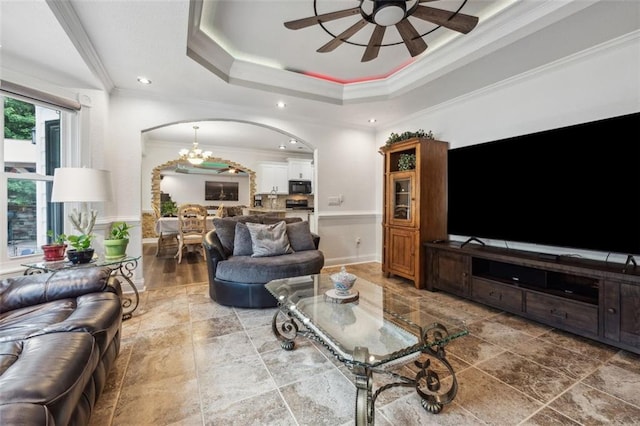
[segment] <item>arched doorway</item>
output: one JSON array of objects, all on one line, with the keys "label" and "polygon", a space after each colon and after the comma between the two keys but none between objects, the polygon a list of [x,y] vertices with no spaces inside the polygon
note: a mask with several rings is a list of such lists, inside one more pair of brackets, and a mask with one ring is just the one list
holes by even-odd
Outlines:
[{"label": "arched doorway", "polygon": [[[306,142],[287,132],[269,125],[242,120],[220,119],[213,118],[169,123],[144,130],[143,135],[144,151],[143,164],[143,173],[151,173],[151,179],[143,183],[142,194],[150,194],[150,198],[143,200],[142,210],[143,220],[143,238],[155,238],[155,219],[159,213],[161,203],[160,194],[163,171],[178,166],[182,161],[177,155],[180,148],[188,148],[194,140],[194,125],[198,126],[197,137],[200,147],[214,151],[215,156],[212,161],[220,162],[247,171],[249,180],[249,200],[253,200],[254,196],[257,192],[256,159],[256,152],[271,152],[272,157],[265,160],[273,160],[274,156],[286,157],[305,156],[313,160],[315,156],[315,148]],[[245,150],[241,155],[234,151],[230,156],[225,148]],[[164,152],[160,155],[154,154],[158,149],[156,144],[164,145]],[[282,144],[286,146],[286,150],[281,149]]]}]

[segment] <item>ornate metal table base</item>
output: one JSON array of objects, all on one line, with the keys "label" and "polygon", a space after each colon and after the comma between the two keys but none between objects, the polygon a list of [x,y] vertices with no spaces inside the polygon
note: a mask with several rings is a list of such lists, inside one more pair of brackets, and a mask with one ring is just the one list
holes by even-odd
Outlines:
[{"label": "ornate metal table base", "polygon": [[125,293],[123,288],[122,302],[123,312],[123,320],[127,320],[131,318],[133,313],[137,308],[139,304],[139,294],[137,288],[132,280],[134,271],[137,267],[137,259],[127,259],[115,266],[112,270],[111,277],[122,277],[124,281],[134,293]]},{"label": "ornate metal table base", "polygon": [[[419,369],[413,378],[394,373],[385,369],[368,367],[369,351],[364,347],[356,347],[353,356],[354,360],[346,359],[341,355],[330,345],[310,329],[302,324],[285,308],[281,307],[275,314],[272,320],[272,330],[284,350],[293,350],[295,346],[294,340],[298,336],[303,336],[321,343],[332,355],[348,366],[355,376],[356,392],[355,422],[357,426],[366,425],[374,425],[375,413],[375,402],[380,393],[392,387],[414,387],[421,399],[422,408],[436,415],[442,410],[443,406],[453,401],[457,393],[458,386],[456,377],[452,367],[446,359],[444,345],[427,346],[415,354],[426,354],[426,361],[417,360],[412,363]],[[434,324],[422,333],[422,342],[447,341],[448,332],[445,327],[440,324]],[[388,375],[397,381],[383,385],[373,392],[373,373]],[[446,369],[448,376],[441,379],[433,364],[438,364],[438,370]],[[278,327],[278,319],[281,315],[286,318]]]}]

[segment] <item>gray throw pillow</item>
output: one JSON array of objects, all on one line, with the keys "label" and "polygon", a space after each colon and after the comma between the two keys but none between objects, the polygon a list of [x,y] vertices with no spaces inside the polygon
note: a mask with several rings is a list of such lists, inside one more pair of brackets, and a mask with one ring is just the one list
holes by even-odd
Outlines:
[{"label": "gray throw pillow", "polygon": [[292,251],[287,234],[286,222],[282,221],[275,224],[267,225],[263,224],[249,223],[246,224],[251,235],[252,247],[253,252],[252,257],[261,257],[274,256],[291,253]]},{"label": "gray throw pillow", "polygon": [[234,244],[233,253],[234,256],[251,256],[253,253],[252,246],[252,242],[251,235],[248,228],[246,224],[241,222],[236,223]]},{"label": "gray throw pillow", "polygon": [[310,231],[309,222],[307,221],[301,221],[299,222],[291,223],[287,224],[287,234],[291,247],[295,251],[313,250],[316,248],[314,242],[313,237]]},{"label": "gray throw pillow", "polygon": [[212,219],[215,230],[218,237],[225,251],[224,255],[229,256],[234,252],[234,243],[235,235],[236,221],[232,219],[221,218],[217,218],[217,217]]}]

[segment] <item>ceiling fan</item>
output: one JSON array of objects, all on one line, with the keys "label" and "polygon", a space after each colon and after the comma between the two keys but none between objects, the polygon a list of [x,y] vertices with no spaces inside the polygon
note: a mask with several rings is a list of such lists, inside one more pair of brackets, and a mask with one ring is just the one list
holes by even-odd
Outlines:
[{"label": "ceiling fan", "polygon": [[[471,31],[478,23],[478,17],[463,14],[459,12],[468,0],[464,0],[458,10],[452,11],[425,6],[419,4],[440,0],[359,0],[359,6],[329,13],[317,14],[316,4],[318,0],[314,0],[314,6],[315,16],[284,22],[286,28],[294,30],[305,28],[316,24],[334,38],[319,48],[317,52],[326,53],[334,50],[343,43],[358,44],[347,41],[368,24],[376,25],[366,46],[361,62],[371,61],[377,57],[380,47],[394,45],[399,43],[382,44],[387,27],[395,26],[411,56],[415,57],[426,50],[428,46],[422,37],[428,33],[420,34],[409,20],[410,16],[465,34]],[[349,17],[354,15],[360,15],[360,20],[338,35],[334,34],[325,27],[323,23]]]}]

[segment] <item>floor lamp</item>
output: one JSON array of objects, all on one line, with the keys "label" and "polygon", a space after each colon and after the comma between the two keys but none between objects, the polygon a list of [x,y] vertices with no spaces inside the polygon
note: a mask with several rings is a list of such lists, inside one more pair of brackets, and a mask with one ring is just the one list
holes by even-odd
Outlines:
[{"label": "floor lamp", "polygon": [[95,202],[103,202],[110,201],[112,197],[110,171],[86,168],[58,168],[54,169],[53,185],[51,199],[52,202],[73,202],[82,203],[79,212],[75,207],[69,215],[69,218],[75,229],[82,234],[89,235],[93,229],[97,215],[97,210],[88,210],[88,203]]}]

